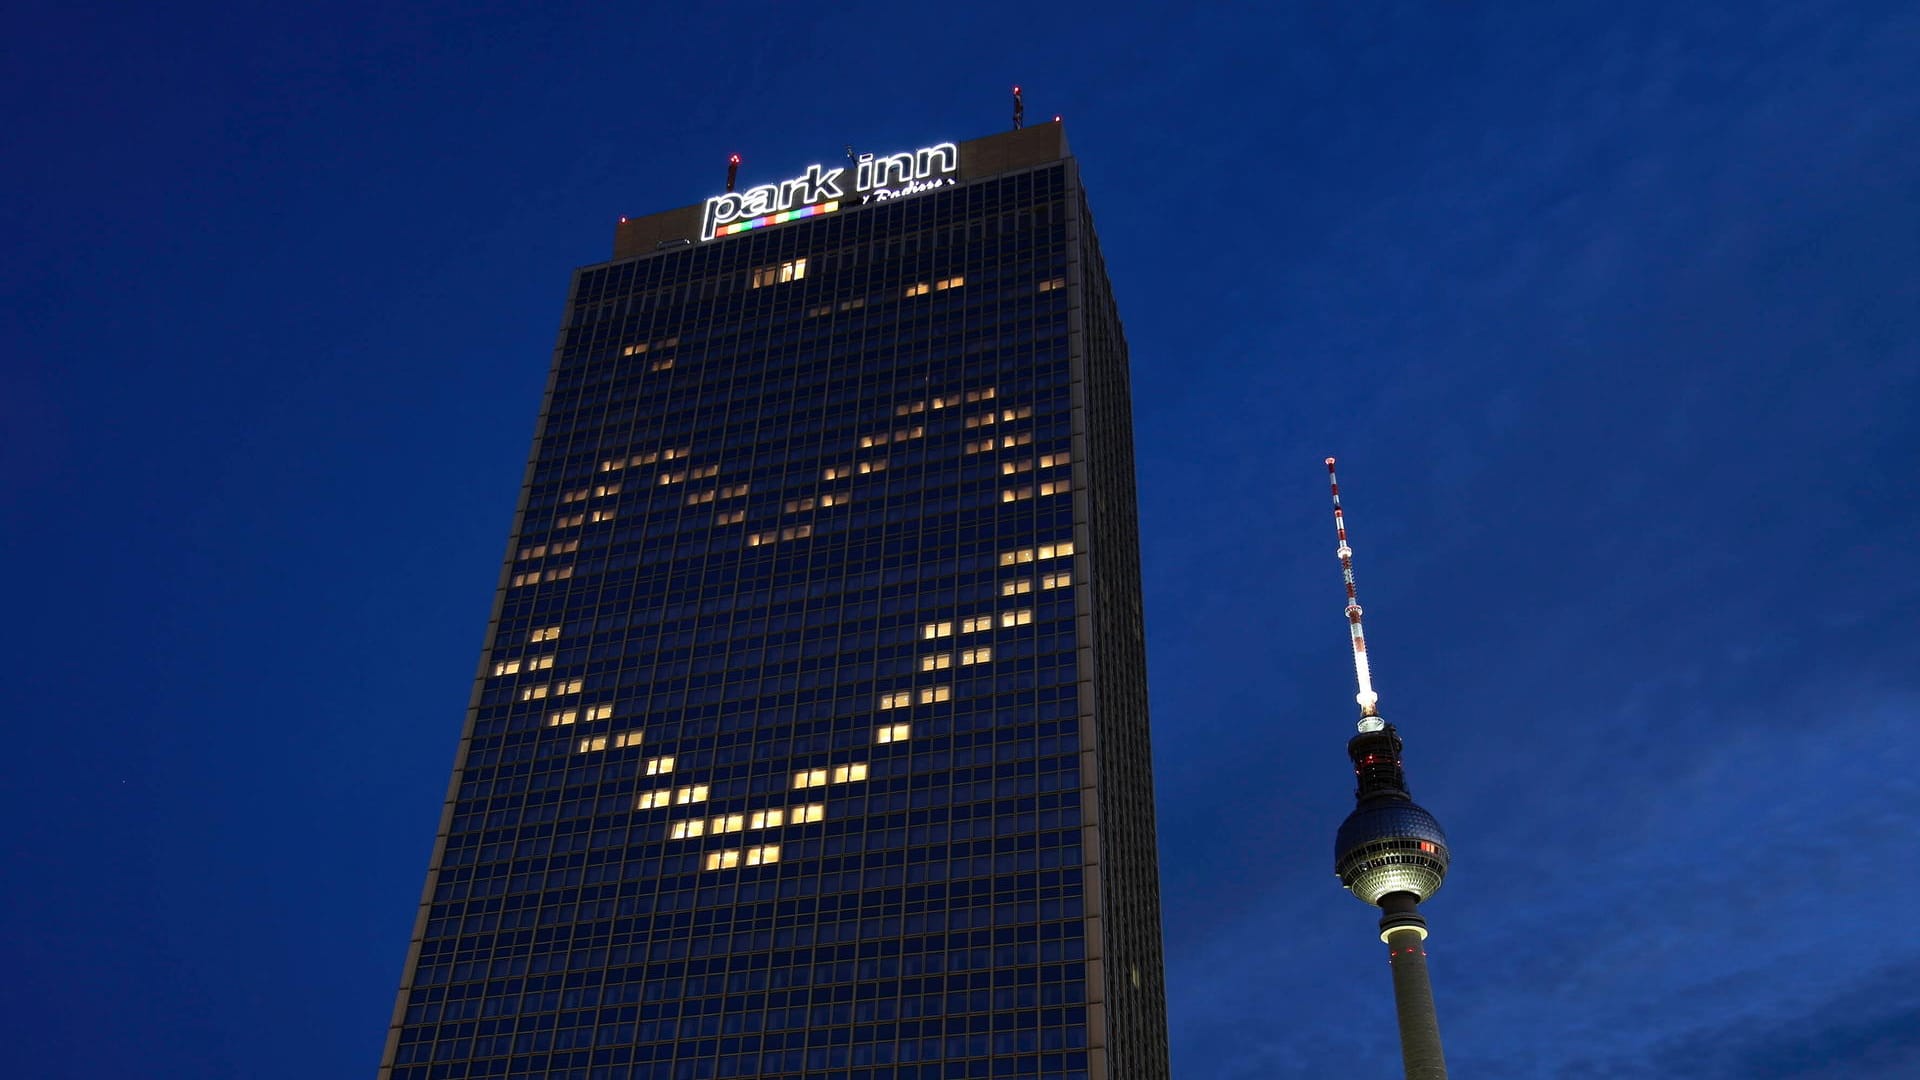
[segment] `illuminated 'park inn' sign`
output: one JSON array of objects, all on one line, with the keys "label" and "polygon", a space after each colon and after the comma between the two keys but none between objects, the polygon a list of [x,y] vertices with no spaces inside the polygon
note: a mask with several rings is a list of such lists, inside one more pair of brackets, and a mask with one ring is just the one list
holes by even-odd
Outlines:
[{"label": "illuminated 'park inn' sign", "polygon": [[[843,183],[847,167],[824,168],[816,163],[798,178],[708,198],[704,206],[701,239],[707,241],[760,227],[835,212],[849,195]],[[871,154],[860,155],[855,164],[852,194],[864,201],[878,201],[910,195],[956,183],[959,153],[954,143],[942,143],[927,148],[877,158]]]}]

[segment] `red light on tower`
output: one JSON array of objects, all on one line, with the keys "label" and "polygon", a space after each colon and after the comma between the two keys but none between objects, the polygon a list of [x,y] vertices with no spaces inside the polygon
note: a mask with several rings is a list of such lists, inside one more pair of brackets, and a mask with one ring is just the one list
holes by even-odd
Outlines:
[{"label": "red light on tower", "polygon": [[730,193],[735,190],[737,173],[742,160],[740,153],[733,153],[728,160],[728,171],[725,191]]}]

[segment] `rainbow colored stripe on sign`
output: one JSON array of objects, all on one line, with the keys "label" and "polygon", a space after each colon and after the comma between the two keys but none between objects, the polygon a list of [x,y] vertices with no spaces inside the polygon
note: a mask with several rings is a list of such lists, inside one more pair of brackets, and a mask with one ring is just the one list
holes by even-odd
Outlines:
[{"label": "rainbow colored stripe on sign", "polygon": [[823,203],[770,214],[766,214],[717,227],[714,232],[716,238],[735,234],[764,226],[802,219],[836,211],[841,204],[836,200]]}]

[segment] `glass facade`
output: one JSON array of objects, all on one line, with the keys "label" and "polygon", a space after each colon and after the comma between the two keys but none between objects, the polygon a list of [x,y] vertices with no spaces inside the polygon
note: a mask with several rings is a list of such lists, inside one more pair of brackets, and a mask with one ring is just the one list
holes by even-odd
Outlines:
[{"label": "glass facade", "polygon": [[390,1080],[490,1077],[662,1080],[741,1078],[1165,1077],[1167,1064],[1125,351],[1072,158],[711,242],[670,248],[577,271],[381,1074]]}]

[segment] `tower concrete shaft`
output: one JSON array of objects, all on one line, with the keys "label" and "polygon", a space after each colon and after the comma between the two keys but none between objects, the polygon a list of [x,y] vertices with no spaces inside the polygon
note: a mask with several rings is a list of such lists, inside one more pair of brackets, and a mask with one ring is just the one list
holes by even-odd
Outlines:
[{"label": "tower concrete shaft", "polygon": [[1424,949],[1425,924],[1412,893],[1396,893],[1382,899],[1381,934],[1389,949],[1404,1069],[1407,1080],[1448,1080]]}]

